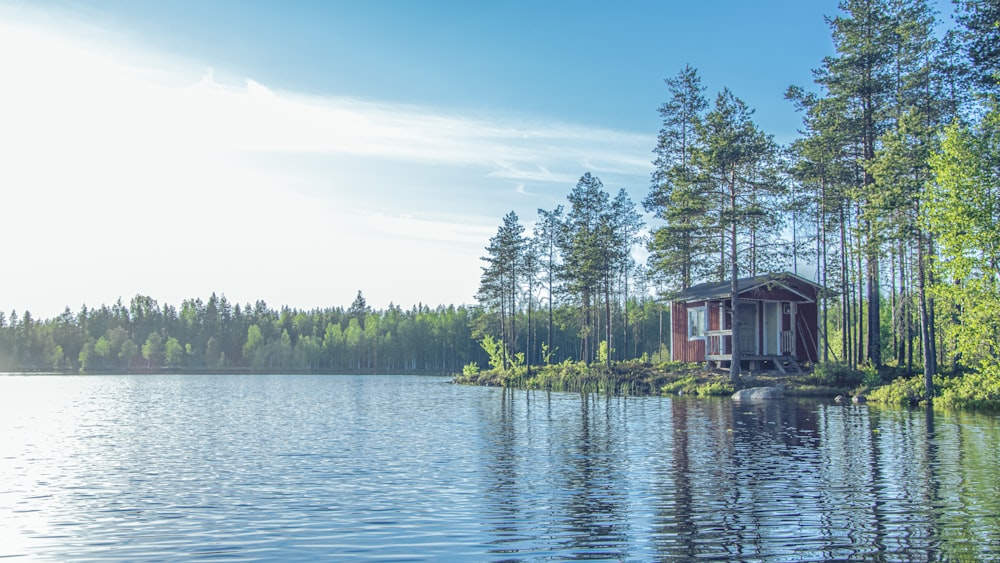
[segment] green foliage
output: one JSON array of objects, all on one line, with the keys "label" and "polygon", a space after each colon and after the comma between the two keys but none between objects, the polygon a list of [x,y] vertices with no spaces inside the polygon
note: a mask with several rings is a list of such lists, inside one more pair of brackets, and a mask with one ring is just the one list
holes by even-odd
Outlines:
[{"label": "green foliage", "polygon": [[185,354],[183,347],[175,337],[169,337],[165,346],[165,362],[167,367],[174,368],[182,367]]},{"label": "green foliage", "polygon": [[542,351],[541,354],[543,365],[551,365],[553,356],[557,349],[553,349],[548,343],[542,343],[541,348]]},{"label": "green foliage", "polygon": [[91,366],[92,361],[95,357],[94,348],[94,342],[88,342],[84,344],[78,357],[79,366],[80,372],[86,372]]},{"label": "green foliage", "polygon": [[479,365],[475,362],[471,362],[463,366],[462,372],[464,376],[468,376],[472,377],[480,375],[480,369]]},{"label": "green foliage", "polygon": [[119,353],[119,358],[126,369],[131,368],[133,365],[134,360],[139,353],[139,347],[129,338],[122,343]]},{"label": "green foliage", "polygon": [[660,387],[661,394],[672,395],[720,396],[731,396],[735,391],[735,387],[729,380],[716,376],[712,376],[706,380],[705,377],[700,378],[692,374],[681,377]]},{"label": "green foliage", "polygon": [[700,396],[731,396],[735,391],[735,387],[730,381],[716,381],[705,383],[697,387],[696,394]]},{"label": "green foliage", "polygon": [[661,393],[664,394],[676,395],[685,394],[695,394],[698,386],[697,382],[694,376],[687,376],[669,383],[661,387]]},{"label": "green foliage", "polygon": [[[988,410],[1000,410],[1000,371],[981,371],[958,376],[935,376],[933,383],[933,405],[937,407]],[[872,390],[867,396],[869,402],[892,405],[911,406],[924,404],[927,400],[923,379],[919,377],[900,377],[887,384]]]},{"label": "green foliage", "polygon": [[141,349],[142,355],[147,361],[147,367],[158,367],[162,365],[164,357],[164,347],[161,335],[157,332],[153,332],[148,337]]},{"label": "green foliage", "polygon": [[598,355],[597,361],[599,364],[606,365],[610,362],[611,354],[615,351],[610,348],[606,340],[602,340],[599,344]]},{"label": "green foliage", "polygon": [[63,349],[61,345],[56,345],[52,350],[50,357],[51,366],[55,371],[62,370],[65,366],[65,355]]},{"label": "green foliage", "polygon": [[693,236],[706,225],[705,211],[711,204],[707,195],[699,187],[692,162],[693,152],[700,140],[696,138],[695,130],[709,104],[704,96],[705,89],[696,69],[687,66],[674,77],[665,80],[669,95],[668,100],[659,108],[662,124],[654,151],[657,156],[648,196],[643,202],[646,209],[665,223],[653,229],[647,247],[650,253],[649,266],[659,279],[673,289],[689,287],[709,269],[711,250],[709,237]]},{"label": "green foliage", "polygon": [[[511,346],[501,357],[501,364],[504,357],[510,356],[516,344],[516,313],[520,286],[528,272],[525,267],[525,258],[529,255],[527,240],[523,235],[524,230],[516,213],[512,211],[505,216],[495,236],[491,238],[487,247],[488,255],[482,258],[487,264],[483,269],[477,299],[491,312],[499,316],[500,329],[498,342],[503,346]],[[491,366],[494,354],[492,348],[486,352],[491,355]],[[502,369],[503,365],[497,364],[494,369]]]},{"label": "green foliage", "polygon": [[889,384],[877,388],[867,394],[867,400],[871,402],[892,405],[908,406],[917,405],[927,400],[922,378],[917,377],[897,378]]},{"label": "green foliage", "polygon": [[874,388],[882,384],[882,378],[878,370],[868,364],[861,369],[862,377],[861,385],[868,388]]},{"label": "green foliage", "polygon": [[810,379],[817,384],[831,387],[844,388],[853,388],[861,385],[865,375],[861,370],[857,370],[846,364],[834,362],[818,364],[815,368]]},{"label": "green foliage", "polygon": [[480,345],[487,354],[489,359],[489,364],[492,370],[500,372],[504,371],[505,367],[504,362],[504,350],[502,341],[494,338],[487,334],[481,338]]},{"label": "green foliage", "polygon": [[936,377],[934,382],[939,394],[934,400],[935,406],[989,410],[1000,410],[1000,369],[985,369],[984,370],[962,376],[948,377]]},{"label": "green foliage", "polygon": [[930,188],[924,207],[924,222],[937,238],[942,256],[935,264],[941,281],[932,291],[944,303],[949,304],[954,316],[961,321],[950,323],[944,328],[965,364],[987,374],[1000,368],[1000,313],[1000,263],[996,259],[1000,245],[1000,193],[997,189],[997,179],[1000,169],[1000,107],[994,107],[981,123],[972,128],[956,124],[947,128],[940,152],[930,159],[937,181]]},{"label": "green foliage", "polygon": [[[366,310],[364,326],[343,307],[307,311],[268,308],[264,303],[231,306],[223,297],[185,300],[179,308],[166,304],[154,309],[155,299],[138,297],[133,303],[82,309],[75,315],[67,312],[54,319],[38,320],[29,314],[0,314],[0,370],[19,371],[53,370],[55,346],[62,346],[61,371],[114,372],[140,368],[194,371],[214,370],[287,372],[291,371],[404,373],[409,372],[457,373],[471,361],[488,367],[488,357],[479,342],[495,321],[490,312],[480,307],[417,307],[407,310],[392,305],[386,310]],[[518,346],[525,359],[508,355],[508,367],[513,363],[560,362],[572,357],[562,350],[577,350],[578,314],[573,304],[555,305],[552,343],[541,343],[548,317],[536,314],[532,317],[532,353],[526,340],[528,324],[525,310],[516,312],[519,335]],[[638,355],[655,346],[658,306],[649,299],[630,310],[631,331],[649,335],[647,340],[629,338],[629,351],[638,343]],[[615,341],[623,342],[625,326],[616,324]]]},{"label": "green foliage", "polygon": [[516,370],[526,367],[526,355],[522,352],[518,352],[511,357],[511,367]]}]

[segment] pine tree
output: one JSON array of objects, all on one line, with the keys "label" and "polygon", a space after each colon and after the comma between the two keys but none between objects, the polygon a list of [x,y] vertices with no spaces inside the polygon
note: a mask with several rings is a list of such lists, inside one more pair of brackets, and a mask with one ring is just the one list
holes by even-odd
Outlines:
[{"label": "pine tree", "polygon": [[[812,222],[815,227],[817,281],[823,288],[820,301],[822,319],[820,324],[823,341],[822,352],[823,361],[827,362],[831,346],[828,335],[828,289],[833,284],[839,284],[841,296],[848,295],[849,276],[846,269],[847,261],[837,259],[848,254],[847,244],[837,244],[838,240],[846,243],[846,222],[842,220],[844,210],[849,203],[846,192],[851,180],[851,166],[848,161],[843,128],[839,127],[839,119],[843,114],[836,99],[823,98],[796,87],[790,87],[786,96],[803,115],[802,137],[793,142],[791,148],[794,160],[792,174],[796,181],[812,192],[809,201],[814,218]],[[841,351],[846,355],[848,332],[846,319],[841,317]],[[847,308],[842,305],[840,314],[847,315]]]},{"label": "pine tree", "polygon": [[870,165],[874,161],[878,139],[886,131],[890,117],[888,100],[892,92],[892,52],[888,47],[894,29],[885,0],[847,0],[840,5],[845,14],[828,20],[838,55],[824,59],[822,67],[814,72],[820,85],[826,88],[828,97],[834,99],[844,112],[839,121],[857,164],[853,194],[859,213],[859,260],[865,258],[864,284],[867,297],[866,338],[867,345],[864,355],[870,365],[882,366],[881,331],[880,261],[882,238],[881,226],[882,210],[872,199],[878,196]]},{"label": "pine tree", "polygon": [[500,338],[503,344],[503,360],[508,366],[513,362],[517,342],[516,321],[518,288],[521,280],[521,270],[526,241],[523,235],[524,229],[515,212],[511,211],[504,217],[503,222],[487,248],[488,255],[482,258],[488,264],[483,270],[478,298],[480,302],[485,304],[499,313],[500,329]]},{"label": "pine tree", "polygon": [[969,63],[973,88],[995,96],[1000,94],[1000,0],[955,0],[959,8],[956,20],[964,27],[964,43]]},{"label": "pine tree", "polygon": [[600,179],[588,173],[584,174],[568,197],[570,205],[563,223],[563,231],[559,239],[563,266],[561,272],[567,291],[579,299],[580,307],[580,356],[583,361],[590,362],[596,351],[593,340],[595,327],[594,305],[611,266],[605,241],[610,230],[608,217],[609,197]]},{"label": "pine tree", "polygon": [[751,119],[753,111],[741,100],[726,89],[717,96],[714,108],[696,128],[699,140],[698,148],[694,151],[693,160],[699,171],[698,184],[711,201],[720,202],[714,210],[715,228],[721,239],[727,242],[732,301],[732,358],[729,378],[737,380],[740,374],[740,336],[738,280],[740,275],[739,238],[741,226],[761,211],[759,196],[775,187],[759,180],[761,168],[777,149],[773,140],[758,129]]},{"label": "pine tree", "polygon": [[539,250],[541,266],[546,288],[548,318],[547,323],[546,345],[551,349],[554,344],[553,335],[555,298],[556,300],[556,284],[558,280],[558,252],[560,244],[560,237],[563,230],[563,206],[559,205],[552,211],[538,209],[539,219],[534,228],[534,239]]},{"label": "pine tree", "polygon": [[697,69],[687,66],[676,77],[665,80],[670,97],[659,109],[662,125],[658,138],[649,194],[643,202],[645,209],[664,222],[653,230],[648,244],[650,266],[668,286],[680,290],[687,288],[703,277],[708,269],[708,240],[703,237],[704,223],[709,203],[695,182],[692,158],[698,142],[696,129],[708,105]]}]

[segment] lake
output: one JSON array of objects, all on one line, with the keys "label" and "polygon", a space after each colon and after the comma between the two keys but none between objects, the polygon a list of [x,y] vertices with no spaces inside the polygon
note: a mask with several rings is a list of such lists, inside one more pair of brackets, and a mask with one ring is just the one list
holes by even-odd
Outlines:
[{"label": "lake", "polygon": [[739,404],[726,399],[627,398],[458,386],[441,377],[393,376],[131,375],[127,376],[2,376],[0,385],[0,556],[38,560],[193,560],[566,561],[570,560],[659,561],[1000,560],[1000,417],[888,409],[800,400]]}]

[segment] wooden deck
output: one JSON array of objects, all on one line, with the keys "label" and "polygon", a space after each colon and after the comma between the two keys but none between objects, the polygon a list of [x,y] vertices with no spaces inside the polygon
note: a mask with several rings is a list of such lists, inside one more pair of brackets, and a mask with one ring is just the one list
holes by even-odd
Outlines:
[{"label": "wooden deck", "polygon": [[[776,371],[782,374],[799,374],[803,373],[802,369],[795,357],[790,355],[763,355],[741,354],[741,362],[748,362],[750,372]],[[706,363],[711,367],[719,367],[720,362],[732,362],[732,354],[714,354],[712,355],[706,355]]]}]

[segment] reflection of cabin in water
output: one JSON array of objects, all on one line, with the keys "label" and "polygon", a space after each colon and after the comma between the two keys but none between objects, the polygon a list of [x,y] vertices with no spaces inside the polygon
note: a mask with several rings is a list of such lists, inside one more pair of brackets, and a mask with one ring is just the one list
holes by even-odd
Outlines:
[{"label": "reflection of cabin in water", "polygon": [[[821,286],[791,273],[779,273],[738,280],[740,333],[740,362],[752,371],[772,369],[782,372],[799,372],[799,362],[817,362],[818,320],[817,297]],[[732,360],[732,339],[731,282],[703,283],[691,287],[676,296],[672,305],[672,359],[676,361],[704,363],[710,367],[728,366]]]}]

